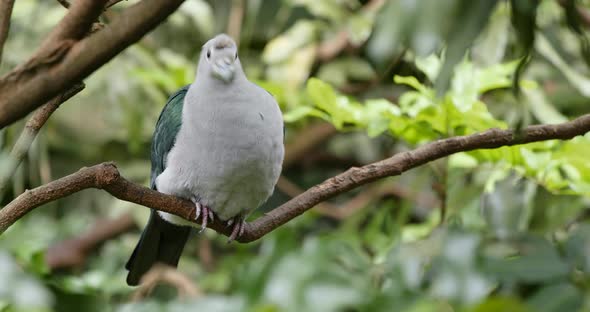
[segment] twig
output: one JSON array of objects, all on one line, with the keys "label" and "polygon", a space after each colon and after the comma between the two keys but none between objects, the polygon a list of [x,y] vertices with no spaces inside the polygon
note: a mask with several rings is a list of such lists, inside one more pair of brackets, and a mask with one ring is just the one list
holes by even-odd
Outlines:
[{"label": "twig", "polygon": [[93,225],[89,231],[78,237],[62,241],[48,248],[45,257],[48,267],[53,270],[73,268],[78,268],[84,265],[88,254],[98,246],[104,242],[130,230],[135,224],[133,217],[129,212],[114,219],[109,219],[99,220]]},{"label": "twig", "polygon": [[[343,205],[339,206],[326,202],[321,202],[314,207],[314,211],[318,212],[321,215],[338,220],[346,219],[368,205],[372,201],[388,195],[392,195],[400,198],[404,198],[425,207],[438,207],[439,201],[431,196],[420,194],[409,189],[401,185],[392,183],[382,183],[371,187],[350,199]],[[300,188],[289,180],[282,176],[277,184],[277,188],[286,194],[292,197],[296,197],[305,191]]]},{"label": "twig", "polygon": [[[308,210],[319,203],[340,194],[365,184],[390,176],[395,176],[414,168],[455,153],[480,149],[489,149],[554,139],[567,140],[590,131],[590,114],[586,114],[571,121],[559,124],[529,126],[519,131],[494,129],[466,136],[458,136],[435,141],[421,146],[413,150],[399,153],[387,159],[357,168],[352,168],[315,186],[272,211],[246,225],[244,234],[236,240],[243,243],[254,241]],[[26,191],[0,210],[0,234],[5,231],[18,220],[33,209],[47,203],[88,188],[96,188],[105,190],[117,198],[176,215],[197,222],[201,220],[195,218],[194,206],[190,201],[161,193],[133,183],[122,177],[114,164],[104,163],[88,168],[84,168],[75,173],[34,189]],[[217,219],[208,226],[220,233],[229,236],[231,229],[226,227],[224,222]]]},{"label": "twig", "polygon": [[184,0],[143,0],[126,9],[115,19],[101,30],[88,37],[81,39],[88,31],[92,23],[101,13],[107,0],[77,0],[71,7],[68,13],[49,37],[53,39],[43,44],[34,57],[25,64],[7,74],[0,79],[0,129],[21,118],[52,97],[58,94],[76,82],[82,80],[151,30],[178,8]]},{"label": "twig", "polygon": [[2,0],[0,3],[0,60],[2,59],[3,49],[5,43],[8,36],[9,31],[10,27],[10,21],[14,4],[14,0]]},{"label": "twig", "polygon": [[[305,190],[301,188],[285,177],[281,176],[278,181],[276,187],[282,192],[292,198],[302,194]],[[322,202],[317,204],[314,208],[315,211],[324,216],[339,220],[341,219],[341,215],[339,212],[340,208],[328,202]]]},{"label": "twig", "polygon": [[0,195],[4,192],[8,182],[24,158],[42,126],[43,126],[54,111],[63,103],[85,88],[84,83],[77,83],[65,92],[57,96],[36,110],[28,121],[12,149],[8,159],[11,162],[5,166],[4,165],[5,171],[0,172]]},{"label": "twig", "polygon": [[146,297],[151,293],[156,286],[162,283],[168,284],[176,288],[180,298],[195,298],[201,296],[202,292],[190,279],[174,268],[163,264],[156,264],[142,277],[140,286],[134,293],[132,297],[132,301],[137,301]]}]

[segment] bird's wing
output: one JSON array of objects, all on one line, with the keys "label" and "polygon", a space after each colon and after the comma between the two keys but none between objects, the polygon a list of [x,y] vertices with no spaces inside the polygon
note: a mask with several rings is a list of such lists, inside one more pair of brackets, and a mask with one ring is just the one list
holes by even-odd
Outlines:
[{"label": "bird's wing", "polygon": [[151,150],[151,169],[150,186],[152,189],[156,189],[155,182],[156,178],[163,172],[166,167],[166,163],[167,155],[174,145],[176,138],[181,126],[183,105],[184,99],[190,85],[187,85],[182,88],[170,96],[160,115],[156,125],[152,141]]},{"label": "bird's wing", "polygon": [[[172,266],[176,266],[189,235],[191,228],[178,226],[167,222],[153,209],[150,217],[137,245],[125,267],[129,271],[127,281],[128,285],[137,285],[144,274],[158,261]],[[151,159],[152,165],[150,187],[156,190],[155,180],[166,168],[166,159],[169,152],[173,147],[182,122],[183,101],[189,86],[185,86],[172,95],[168,100],[159,117],[152,141],[151,152]]]}]

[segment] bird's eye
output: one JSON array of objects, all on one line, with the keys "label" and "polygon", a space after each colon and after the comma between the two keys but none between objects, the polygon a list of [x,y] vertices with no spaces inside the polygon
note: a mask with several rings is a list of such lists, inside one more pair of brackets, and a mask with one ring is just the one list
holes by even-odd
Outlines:
[{"label": "bird's eye", "polygon": [[237,51],[235,54],[235,59],[237,59],[238,55]]},{"label": "bird's eye", "polygon": [[207,57],[207,59],[209,59],[211,55],[211,52],[212,51],[208,50],[206,55]]}]

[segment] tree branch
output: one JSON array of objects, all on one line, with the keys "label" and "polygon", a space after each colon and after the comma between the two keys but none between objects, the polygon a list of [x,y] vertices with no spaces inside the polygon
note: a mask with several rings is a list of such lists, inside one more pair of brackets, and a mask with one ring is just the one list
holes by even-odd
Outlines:
[{"label": "tree branch", "polygon": [[135,226],[135,221],[129,212],[112,219],[102,219],[97,221],[89,230],[78,237],[65,240],[57,243],[49,247],[45,254],[45,260],[48,266],[52,270],[57,270],[82,267],[86,262],[88,255],[101,244],[108,240],[128,231]]},{"label": "tree branch", "polygon": [[9,33],[10,25],[10,21],[14,4],[14,0],[2,0],[0,3],[0,61],[2,58],[3,48]]},{"label": "tree branch", "polygon": [[[480,149],[488,149],[554,139],[566,140],[590,132],[590,113],[565,123],[553,125],[542,125],[530,126],[517,133],[512,130],[492,129],[471,135],[454,137],[431,142],[410,151],[398,153],[387,159],[357,168],[352,168],[313,187],[279,207],[248,224],[243,235],[237,239],[240,243],[250,242],[258,239],[321,202],[357,187],[385,177],[399,175],[408,170],[455,153]],[[117,198],[177,215],[186,219],[195,221],[195,209],[190,201],[161,193],[133,183],[122,177],[113,163],[105,163],[88,168],[84,168],[75,173],[35,189],[26,191],[0,211],[0,234],[28,212],[41,205],[69,195],[87,188],[96,188],[105,190]],[[209,227],[220,233],[229,235],[231,230],[221,220],[215,220]]]},{"label": "tree branch", "polygon": [[191,298],[196,298],[202,296],[202,292],[198,286],[189,278],[180,272],[174,267],[173,267],[159,263],[156,263],[141,279],[140,287],[136,290],[132,296],[132,301],[138,301],[145,298],[150,294],[151,294],[155,287],[160,284],[168,284],[176,288],[179,297],[184,299]]},{"label": "tree branch", "polygon": [[31,145],[41,128],[46,122],[54,111],[63,103],[85,88],[84,83],[77,83],[65,92],[57,96],[36,110],[26,124],[10,153],[9,158],[10,163],[5,166],[7,169],[0,172],[0,193],[1,195],[4,191],[9,179],[11,178],[27,153]]},{"label": "tree branch", "polygon": [[[126,9],[111,23],[95,33],[85,38],[81,39],[88,31],[90,26],[102,11],[107,0],[80,0],[72,4],[68,14],[56,28],[34,56],[28,62],[9,73],[0,79],[0,129],[21,118],[52,97],[63,91],[76,82],[82,80],[155,27],[179,7],[183,0],[144,0]],[[84,18],[84,22],[79,21]]]}]

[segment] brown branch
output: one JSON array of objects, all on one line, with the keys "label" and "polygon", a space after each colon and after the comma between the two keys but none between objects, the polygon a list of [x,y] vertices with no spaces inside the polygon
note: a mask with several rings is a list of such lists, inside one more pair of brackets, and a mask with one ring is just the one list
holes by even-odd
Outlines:
[{"label": "brown branch", "polygon": [[46,262],[49,268],[53,270],[57,270],[82,267],[85,264],[88,254],[104,242],[130,230],[134,227],[135,221],[130,213],[127,213],[114,219],[106,219],[98,220],[87,232],[80,236],[75,238],[65,240],[51,246],[47,251],[45,255]]},{"label": "brown branch", "polygon": [[74,83],[82,80],[151,30],[166,18],[179,7],[183,0],[144,0],[126,9],[111,23],[102,29],[85,38],[81,39],[89,30],[90,25],[101,13],[107,0],[77,0],[71,7],[68,13],[50,36],[51,40],[46,40],[38,52],[28,62],[9,73],[0,79],[0,129],[21,118],[52,97],[66,89]]},{"label": "brown branch", "polygon": [[68,14],[62,19],[41,45],[35,54],[36,55],[44,55],[51,51],[51,47],[58,45],[63,41],[68,40],[78,40],[84,37],[88,32],[92,24],[100,15],[104,9],[107,0],[78,0],[69,6]]},{"label": "brown branch", "polygon": [[14,4],[14,0],[2,0],[0,3],[0,60],[2,59],[3,49],[5,43],[8,36],[9,31],[10,27],[10,21]]},{"label": "brown branch", "polygon": [[[305,190],[301,188],[291,181],[284,176],[281,176],[278,181],[276,187],[282,192],[292,198],[302,194]],[[337,206],[332,204],[328,202],[323,202],[317,204],[314,208],[315,211],[324,216],[339,220],[342,219],[339,210],[340,210]]]},{"label": "brown branch", "polygon": [[171,285],[176,289],[180,298],[196,298],[202,296],[202,291],[193,282],[193,281],[173,267],[161,264],[156,264],[142,277],[140,287],[132,294],[132,301],[138,301],[148,296],[156,286],[163,283]]},{"label": "brown branch", "polygon": [[[132,228],[135,224],[128,215],[124,215],[118,220],[101,220],[97,223],[105,231],[96,231],[97,225],[89,231],[76,238],[65,240],[56,244],[48,249],[45,258],[49,268],[58,270],[79,267],[85,264],[88,253],[105,241],[123,233]],[[329,123],[322,122],[311,125],[303,130],[286,149],[284,167],[304,156],[309,151],[332,135],[336,133],[336,129]],[[199,242],[199,259],[207,271],[213,271],[214,267],[213,255],[211,253],[211,242],[206,238],[201,238]],[[276,186],[292,198],[305,191],[282,177]],[[315,209],[323,215],[339,219],[343,218],[339,208],[327,202],[318,205]]]},{"label": "brown branch", "polygon": [[57,96],[36,110],[26,124],[19,137],[13,147],[8,158],[9,163],[4,167],[8,169],[0,173],[0,194],[3,193],[8,182],[24,158],[41,128],[46,122],[53,112],[63,103],[85,88],[84,83],[77,83],[65,92]]},{"label": "brown branch", "polygon": [[[566,140],[590,132],[590,113],[565,123],[552,125],[540,125],[530,126],[520,131],[493,129],[470,135],[453,137],[428,143],[413,150],[399,153],[387,159],[357,168],[352,168],[309,189],[307,191],[261,217],[246,225],[245,232],[237,241],[250,242],[258,239],[321,202],[357,187],[385,177],[399,175],[408,170],[455,153],[480,149],[489,149],[554,139]],[[117,198],[177,215],[186,219],[195,221],[195,209],[190,201],[161,193],[133,183],[122,177],[113,163],[105,163],[88,168],[84,168],[75,173],[34,189],[23,193],[0,211],[0,233],[4,232],[11,225],[26,214],[39,206],[87,188],[96,188],[105,190]],[[210,224],[210,228],[222,234],[229,235],[231,230],[220,219]]]},{"label": "brown branch", "polygon": [[[437,207],[439,203],[438,199],[434,198],[428,194],[420,194],[402,185],[393,183],[381,183],[368,188],[352,198],[342,205],[337,205],[326,202],[321,202],[314,206],[314,210],[321,215],[338,220],[343,220],[353,215],[357,212],[361,210],[374,200],[387,196],[393,196],[410,200],[424,207]],[[277,188],[290,197],[296,197],[305,191],[287,179],[282,175],[277,184]]]}]

